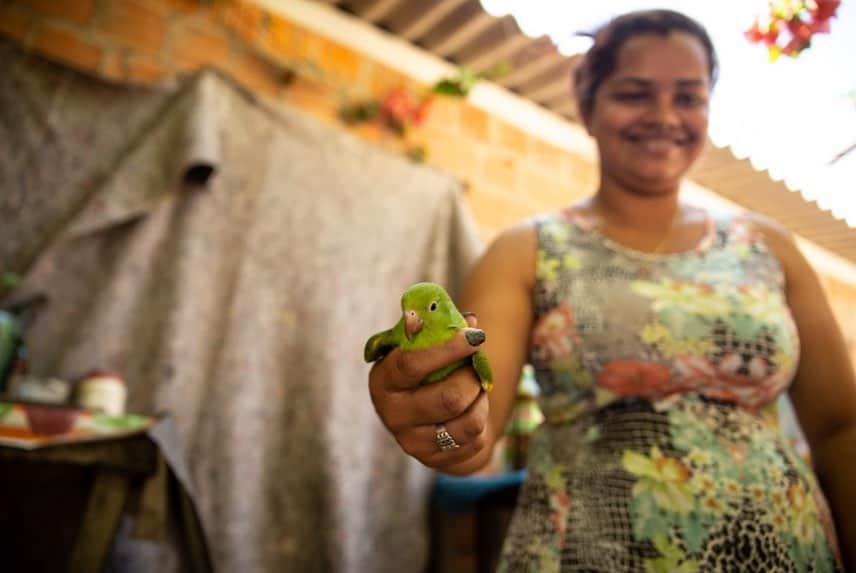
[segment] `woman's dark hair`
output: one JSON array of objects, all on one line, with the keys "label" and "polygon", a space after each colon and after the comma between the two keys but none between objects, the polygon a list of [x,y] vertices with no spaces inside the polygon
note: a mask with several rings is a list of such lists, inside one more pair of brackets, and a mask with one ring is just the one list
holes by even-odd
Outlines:
[{"label": "woman's dark hair", "polygon": [[666,36],[674,32],[685,32],[696,38],[702,45],[707,53],[711,84],[715,83],[718,71],[718,62],[713,44],[706,30],[700,23],[685,15],[676,11],[659,9],[636,11],[624,14],[614,18],[592,34],[586,34],[594,38],[594,44],[583,57],[579,65],[575,67],[573,74],[573,89],[584,117],[591,113],[597,88],[615,71],[618,52],[627,40],[636,36],[649,34]]}]

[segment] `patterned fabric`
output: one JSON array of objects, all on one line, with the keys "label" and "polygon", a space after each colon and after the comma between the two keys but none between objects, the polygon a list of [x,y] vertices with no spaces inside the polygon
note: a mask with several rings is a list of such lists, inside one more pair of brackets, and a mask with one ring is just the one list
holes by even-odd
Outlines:
[{"label": "patterned fabric", "polygon": [[601,235],[591,222],[570,209],[537,220],[538,252],[534,301],[536,313],[530,356],[542,394],[540,402],[547,421],[534,434],[529,451],[528,476],[504,546],[500,572],[643,571],[647,572],[740,571],[838,571],[840,564],[830,514],[812,471],[793,450],[777,427],[776,400],[793,379],[799,350],[796,330],[783,294],[783,273],[779,262],[743,218],[710,214],[707,234],[693,251],[657,256],[631,250]]},{"label": "patterned fabric", "polygon": [[[458,183],[444,174],[383,151],[285,106],[256,100],[222,76],[209,73],[152,91],[108,85],[4,48],[0,101],[17,103],[0,109],[0,129],[12,154],[0,154],[0,188],[11,192],[0,230],[4,266],[18,264],[17,252],[37,254],[16,297],[43,292],[50,300],[27,333],[33,373],[72,378],[95,367],[121,372],[128,383],[130,412],[171,412],[187,455],[200,511],[219,572],[398,572],[423,570],[427,550],[426,511],[433,473],[403,452],[377,418],[366,390],[368,367],[361,358],[365,337],[396,321],[400,292],[419,279],[440,282],[453,291],[482,246]],[[160,561],[134,570],[167,572],[175,569]]]}]

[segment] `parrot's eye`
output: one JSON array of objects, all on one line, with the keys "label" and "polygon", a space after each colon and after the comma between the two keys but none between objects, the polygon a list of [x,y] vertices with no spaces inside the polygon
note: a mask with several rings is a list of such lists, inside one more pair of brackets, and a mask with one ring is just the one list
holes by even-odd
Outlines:
[{"label": "parrot's eye", "polygon": [[438,304],[436,301],[434,301],[430,304],[429,309],[429,311],[433,312],[437,310]]}]

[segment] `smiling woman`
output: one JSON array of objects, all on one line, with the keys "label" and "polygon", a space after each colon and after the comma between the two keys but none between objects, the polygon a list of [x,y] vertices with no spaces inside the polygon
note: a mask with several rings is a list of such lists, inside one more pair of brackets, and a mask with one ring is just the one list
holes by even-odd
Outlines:
[{"label": "smiling woman", "polygon": [[[373,368],[369,381],[376,410],[402,447],[424,463],[448,473],[467,474],[484,466],[508,419],[521,369],[526,361],[534,365],[545,421],[530,440],[527,474],[503,549],[499,571],[703,571],[842,570],[837,537],[851,566],[856,558],[856,514],[853,472],[845,461],[856,452],[856,383],[845,345],[815,276],[789,236],[780,227],[752,213],[716,212],[679,202],[681,183],[706,142],[710,93],[717,74],[717,59],[705,29],[680,13],[656,9],[619,16],[600,29],[575,76],[580,115],[599,152],[599,182],[591,198],[530,220],[501,234],[477,263],[461,296],[460,307],[475,312],[488,340],[481,346],[492,366],[496,385],[486,407],[475,374],[460,368],[440,384],[417,386],[423,376],[476,351],[459,335],[442,347],[410,352],[392,351]],[[777,398],[788,390],[811,447],[816,472],[806,466],[774,423]],[[425,439],[439,423],[459,447],[451,452]]]},{"label": "smiling woman", "polygon": [[[599,225],[606,235],[654,253],[660,252],[676,226],[688,223],[687,240],[671,245],[674,251],[686,249],[699,244],[709,226],[708,217],[692,209],[682,208],[667,200],[650,203],[658,196],[676,198],[683,177],[705,147],[710,94],[717,75],[717,59],[709,37],[697,23],[675,12],[659,11],[644,19],[634,13],[618,18],[595,35],[595,44],[574,72],[574,89],[583,123],[596,142],[599,153],[601,180],[597,195],[586,207],[599,217]],[[652,206],[650,227],[635,237],[627,234],[625,205],[633,211]]]},{"label": "smiling woman", "polygon": [[583,122],[598,144],[604,179],[620,181],[637,190],[651,193],[675,191],[682,175],[699,155],[705,143],[710,85],[707,57],[698,42],[687,33],[675,33],[662,37],[638,36],[627,40],[618,58],[617,71],[602,82],[591,104],[582,104]]}]

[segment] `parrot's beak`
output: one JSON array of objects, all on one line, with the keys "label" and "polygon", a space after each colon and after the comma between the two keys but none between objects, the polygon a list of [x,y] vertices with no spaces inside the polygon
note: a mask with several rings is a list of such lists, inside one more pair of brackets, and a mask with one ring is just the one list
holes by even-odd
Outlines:
[{"label": "parrot's beak", "polygon": [[412,339],[413,336],[422,330],[423,326],[423,322],[415,310],[405,310],[405,334],[408,340]]}]

